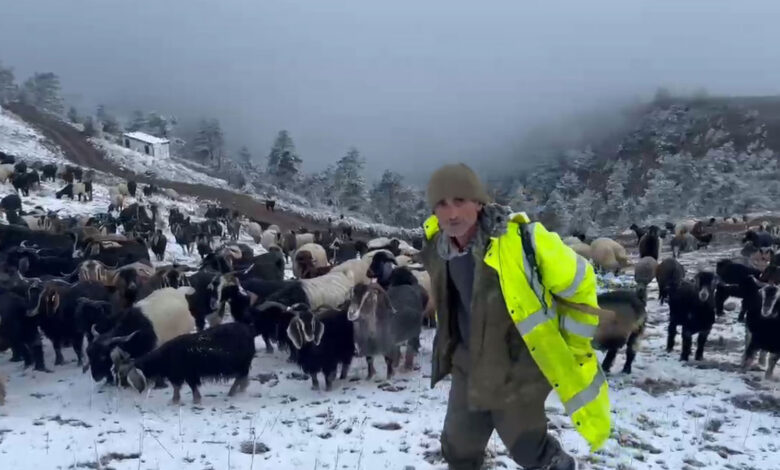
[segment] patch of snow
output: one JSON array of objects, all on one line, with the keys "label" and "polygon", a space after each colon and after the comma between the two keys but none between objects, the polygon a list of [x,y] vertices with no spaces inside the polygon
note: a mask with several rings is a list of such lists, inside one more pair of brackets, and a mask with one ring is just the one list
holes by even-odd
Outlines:
[{"label": "patch of snow", "polygon": [[66,160],[60,149],[47,143],[46,139],[20,119],[8,111],[2,110],[0,114],[0,151],[16,156],[30,164],[35,161],[46,163],[61,163]]}]

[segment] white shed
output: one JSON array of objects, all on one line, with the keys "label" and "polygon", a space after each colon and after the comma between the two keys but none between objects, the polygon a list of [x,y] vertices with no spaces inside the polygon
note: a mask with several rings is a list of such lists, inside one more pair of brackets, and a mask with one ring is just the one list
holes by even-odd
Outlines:
[{"label": "white shed", "polygon": [[170,154],[170,140],[161,138],[141,132],[130,132],[123,134],[123,143],[126,148],[148,155],[155,156],[161,158],[169,158]]}]

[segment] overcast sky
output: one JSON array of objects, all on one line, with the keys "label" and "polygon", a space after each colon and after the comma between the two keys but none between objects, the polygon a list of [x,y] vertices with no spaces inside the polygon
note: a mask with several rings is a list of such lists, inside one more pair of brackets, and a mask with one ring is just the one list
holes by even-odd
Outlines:
[{"label": "overcast sky", "polygon": [[0,61],[15,68],[20,79],[35,71],[54,71],[60,75],[68,97],[86,109],[100,101],[120,111],[138,108],[189,117],[212,116],[220,118],[231,146],[247,145],[254,154],[266,154],[279,128],[289,130],[309,172],[340,158],[352,144],[362,150],[372,172],[393,165],[408,175],[420,177],[440,162],[503,157],[513,152],[524,131],[533,125],[598,105],[649,95],[661,84],[676,89],[706,88],[712,93],[741,94],[780,94],[779,1],[690,0],[606,1],[492,0],[488,2],[441,0],[392,1],[344,0],[7,0],[0,9]]}]

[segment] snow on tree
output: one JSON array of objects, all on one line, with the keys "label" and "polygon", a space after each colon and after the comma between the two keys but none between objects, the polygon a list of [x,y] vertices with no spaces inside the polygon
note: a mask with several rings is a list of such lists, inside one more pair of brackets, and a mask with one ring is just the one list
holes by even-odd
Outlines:
[{"label": "snow on tree", "polygon": [[169,138],[173,128],[177,123],[176,117],[170,117],[164,116],[156,112],[149,112],[146,117],[146,125],[145,129],[150,133],[159,137]]},{"label": "snow on tree", "polygon": [[621,159],[616,162],[613,166],[607,181],[605,190],[606,194],[606,202],[601,209],[600,220],[610,224],[624,226],[629,216],[630,206],[626,198],[627,194],[626,192],[632,167],[631,163]]},{"label": "snow on tree", "polygon": [[377,217],[382,221],[388,224],[409,227],[419,225],[421,219],[424,215],[420,214],[420,203],[422,199],[413,189],[403,185],[403,176],[391,170],[385,170],[380,180],[372,188],[370,195]]},{"label": "snow on tree", "polygon": [[1,62],[0,65],[0,104],[4,104],[16,98],[18,93],[18,88],[15,82],[15,76],[12,68],[3,67]]},{"label": "snow on tree", "polygon": [[284,152],[286,151],[295,154],[295,147],[291,137],[289,135],[288,131],[282,129],[278,134],[267,158],[267,172],[271,175],[276,174]]},{"label": "snow on tree", "polygon": [[55,73],[48,72],[46,73],[36,73],[23,83],[22,93],[24,101],[40,109],[48,111],[57,114],[62,114],[64,110],[64,104],[61,95],[61,88],[59,78]]},{"label": "snow on tree", "polygon": [[568,171],[561,177],[556,186],[556,188],[565,198],[572,198],[578,194],[582,188],[582,186],[579,177],[574,172]]},{"label": "snow on tree", "polygon": [[640,211],[644,216],[658,216],[665,215],[673,217],[677,217],[683,215],[679,205],[682,194],[682,187],[666,176],[664,172],[658,169],[654,169],[650,171],[650,177],[648,181],[648,185],[643,196],[639,201]]},{"label": "snow on tree", "polygon": [[570,206],[561,190],[556,187],[550,194],[545,204],[543,213],[546,225],[560,233],[564,233],[568,230],[571,219]]},{"label": "snow on tree", "polygon": [[571,230],[576,230],[583,233],[587,233],[596,226],[596,218],[599,205],[599,198],[593,190],[587,188],[574,198],[570,205],[570,219],[567,224]]},{"label": "snow on tree", "polygon": [[584,150],[567,150],[564,154],[569,164],[574,170],[581,171],[585,171],[590,168],[595,157],[595,155],[591,148],[588,147]]},{"label": "snow on tree", "polygon": [[143,112],[139,110],[135,110],[132,115],[130,122],[125,126],[128,132],[134,132],[141,131],[146,132],[148,125],[148,121],[146,117]]},{"label": "snow on tree", "polygon": [[344,157],[337,162],[335,172],[335,188],[340,206],[348,210],[359,211],[364,205],[366,201],[366,184],[362,172],[364,168],[365,161],[356,148],[351,148]]},{"label": "snow on tree", "polygon": [[74,106],[70,106],[67,115],[68,120],[72,123],[79,123],[81,120],[77,110]]},{"label": "snow on tree", "polygon": [[114,115],[108,112],[104,105],[100,104],[97,108],[96,113],[96,117],[102,128],[102,131],[109,134],[117,134],[121,132],[121,127],[118,120],[116,119]]},{"label": "snow on tree", "polygon": [[252,156],[249,150],[246,146],[242,146],[238,153],[238,163],[246,168],[252,168]]},{"label": "snow on tree", "polygon": [[201,120],[193,142],[193,149],[202,161],[206,161],[212,165],[216,165],[217,169],[221,168],[224,154],[224,136],[218,119],[204,119]]},{"label": "snow on tree", "polygon": [[96,128],[95,123],[92,117],[90,115],[84,119],[84,127],[83,134],[88,137],[98,137],[99,135],[98,129]]}]

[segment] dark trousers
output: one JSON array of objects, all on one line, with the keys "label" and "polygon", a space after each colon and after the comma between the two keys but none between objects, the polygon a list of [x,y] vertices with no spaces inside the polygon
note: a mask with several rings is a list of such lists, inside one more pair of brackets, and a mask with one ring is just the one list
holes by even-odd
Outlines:
[{"label": "dark trousers", "polygon": [[[562,450],[557,440],[548,433],[543,397],[532,400],[520,400],[503,408],[486,411],[469,411],[467,400],[467,371],[453,363],[451,387],[443,431],[441,437],[442,453],[451,470],[476,470],[480,469],[484,459],[485,448],[494,429],[508,449],[511,456],[516,463],[526,469],[540,468],[550,463],[554,456]],[[463,351],[457,351],[455,355],[460,355]]]}]

